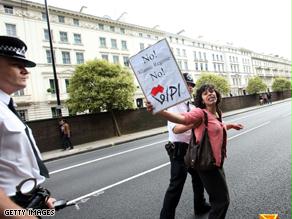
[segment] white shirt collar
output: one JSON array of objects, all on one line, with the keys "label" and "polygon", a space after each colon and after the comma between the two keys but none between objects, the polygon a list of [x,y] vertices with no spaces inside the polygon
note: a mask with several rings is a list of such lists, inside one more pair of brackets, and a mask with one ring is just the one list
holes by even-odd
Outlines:
[{"label": "white shirt collar", "polygon": [[8,105],[10,101],[11,98],[10,95],[9,95],[0,89],[0,101],[4,103],[6,105]]}]

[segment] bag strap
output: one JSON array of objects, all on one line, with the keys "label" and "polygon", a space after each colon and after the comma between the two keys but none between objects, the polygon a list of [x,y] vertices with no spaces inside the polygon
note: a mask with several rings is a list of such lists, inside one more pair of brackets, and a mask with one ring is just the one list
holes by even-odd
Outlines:
[{"label": "bag strap", "polygon": [[204,114],[204,123],[207,129],[208,125],[208,114],[203,110],[202,110]]},{"label": "bag strap", "polygon": [[[202,110],[204,114],[204,123],[207,129],[208,125],[208,115],[202,108]],[[194,142],[196,142],[196,137],[194,133],[194,129],[193,127],[191,134],[192,136],[190,137],[194,139]]]}]

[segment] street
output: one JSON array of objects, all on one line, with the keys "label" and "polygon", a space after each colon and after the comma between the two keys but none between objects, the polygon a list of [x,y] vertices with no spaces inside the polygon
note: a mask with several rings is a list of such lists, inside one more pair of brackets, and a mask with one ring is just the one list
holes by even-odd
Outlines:
[{"label": "street", "polygon": [[[57,199],[78,200],[78,208],[69,207],[56,213],[55,218],[72,218],[81,219],[102,218],[107,219],[158,218],[169,179],[169,161],[164,146],[167,140],[167,133],[146,138],[112,147],[64,158],[46,163],[51,175],[45,185]],[[257,218],[260,213],[277,213],[281,219],[291,218],[291,101],[282,103],[224,118],[224,123],[233,122],[241,123],[246,127],[240,131],[228,130],[227,158],[224,163],[224,167],[230,194],[230,204],[226,219],[246,218],[250,219]],[[176,218],[195,218],[202,219],[208,216],[195,217],[193,213],[193,199],[190,176],[188,178],[181,199],[177,208]]]}]

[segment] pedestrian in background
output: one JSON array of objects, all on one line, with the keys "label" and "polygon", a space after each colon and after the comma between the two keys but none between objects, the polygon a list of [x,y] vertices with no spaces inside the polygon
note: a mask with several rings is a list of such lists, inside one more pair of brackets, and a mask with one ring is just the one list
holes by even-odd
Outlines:
[{"label": "pedestrian in background", "polygon": [[[169,141],[165,147],[169,156],[170,162],[170,180],[169,185],[164,198],[163,205],[160,215],[160,219],[175,219],[175,211],[181,196],[185,182],[187,176],[188,170],[184,162],[184,156],[186,152],[191,136],[191,130],[178,129],[176,124],[169,121],[167,125],[169,135],[168,137]],[[191,174],[192,180],[192,184],[194,195],[194,213],[197,215],[205,213],[209,211],[211,207],[206,202],[204,196],[204,188],[200,178],[196,171],[192,171]],[[190,111],[194,106],[189,102],[184,102],[177,105],[168,109],[169,112],[176,113],[184,113]],[[188,87],[188,90],[192,95],[195,84],[192,78],[189,73],[184,73],[183,75]],[[180,132],[180,134],[175,134],[176,132]]]},{"label": "pedestrian in background", "polygon": [[272,104],[272,96],[269,90],[266,94],[267,96],[268,104]]},{"label": "pedestrian in background", "polygon": [[[29,203],[29,198],[17,192],[17,187],[22,182],[29,179],[33,179],[37,186],[43,183],[46,177],[49,177],[49,173],[41,159],[41,155],[33,137],[31,130],[20,118],[16,110],[12,99],[10,95],[26,87],[29,73],[25,67],[35,67],[35,63],[25,58],[25,54],[27,50],[26,44],[18,38],[6,36],[0,36],[0,218],[5,218],[4,213],[5,209],[18,209],[25,208]],[[48,208],[53,208],[53,198],[50,198],[45,202]],[[16,218],[28,218],[19,216]]]},{"label": "pedestrian in background", "polygon": [[60,124],[61,138],[63,150],[69,149],[70,150],[74,148],[71,141],[71,132],[69,124],[67,123],[65,119],[61,119],[59,123]]},{"label": "pedestrian in background", "polygon": [[[211,219],[224,219],[226,215],[229,204],[229,194],[224,172],[223,165],[226,154],[226,143],[227,139],[226,130],[231,129],[239,130],[244,127],[240,124],[235,123],[231,124],[226,124],[222,123],[222,113],[219,107],[219,104],[221,100],[221,95],[212,85],[204,84],[197,90],[195,98],[195,106],[198,107],[191,110],[192,111],[182,114],[174,113],[164,110],[158,113],[161,116],[175,123],[184,124],[180,128],[193,126],[195,129],[195,135],[198,142],[202,138],[205,127],[204,120],[204,111],[207,115],[208,121],[208,133],[214,158],[216,162],[214,168],[210,170],[197,170],[197,171],[209,196],[211,207],[208,218]],[[152,113],[153,109],[152,104],[148,102],[147,105],[147,110]]]}]

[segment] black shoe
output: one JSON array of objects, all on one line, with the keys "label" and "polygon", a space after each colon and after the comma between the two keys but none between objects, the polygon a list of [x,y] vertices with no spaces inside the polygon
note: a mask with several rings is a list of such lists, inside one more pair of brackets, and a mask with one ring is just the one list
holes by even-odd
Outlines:
[{"label": "black shoe", "polygon": [[195,215],[201,215],[206,213],[210,211],[211,207],[209,204],[205,202],[204,204],[197,206],[196,205],[195,211]]},{"label": "black shoe", "polygon": [[75,148],[71,147],[68,149],[71,150]]}]

